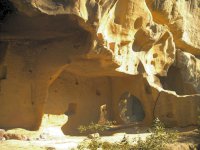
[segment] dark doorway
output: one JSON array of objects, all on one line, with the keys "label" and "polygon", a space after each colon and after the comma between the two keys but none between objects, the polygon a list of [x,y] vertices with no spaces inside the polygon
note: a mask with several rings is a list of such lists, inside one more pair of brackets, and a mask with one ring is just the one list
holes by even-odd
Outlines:
[{"label": "dark doorway", "polygon": [[144,119],[145,115],[145,113],[142,105],[139,99],[136,97],[132,95],[130,94],[132,93],[126,92],[123,94],[122,95],[120,99],[119,104],[120,117],[124,123],[129,123],[142,121]]}]

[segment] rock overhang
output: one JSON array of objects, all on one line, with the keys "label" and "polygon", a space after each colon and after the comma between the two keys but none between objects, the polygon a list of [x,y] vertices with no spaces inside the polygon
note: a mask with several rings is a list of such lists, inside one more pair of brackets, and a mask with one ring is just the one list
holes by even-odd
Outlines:
[{"label": "rock overhang", "polygon": [[[32,118],[27,120],[27,117],[22,115],[27,124],[37,122],[36,129],[39,125],[43,111],[48,89],[61,74],[64,71],[80,76],[95,77],[108,77],[112,79],[111,86],[116,85],[125,90],[114,89],[119,92],[119,95],[114,93],[112,101],[118,101],[121,94],[127,90],[141,99],[146,114],[151,113],[147,117],[144,122],[151,122],[154,114],[154,106],[160,98],[159,93],[164,93],[159,107],[155,107],[158,116],[166,122],[172,122],[171,125],[182,125],[195,124],[195,119],[196,111],[191,111],[191,120],[177,119],[182,112],[168,109],[163,112],[158,113],[166,104],[170,96],[173,101],[169,104],[176,109],[180,100],[189,105],[192,109],[199,104],[199,59],[194,56],[199,54],[197,46],[199,42],[189,41],[194,43],[190,44],[182,38],[178,38],[178,34],[172,28],[173,23],[169,23],[172,19],[165,23],[161,22],[160,14],[166,16],[162,11],[167,11],[172,9],[165,3],[159,3],[159,9],[151,8],[153,1],[106,1],[92,1],[87,0],[79,1],[32,1],[11,1],[17,10],[16,13],[5,16],[3,23],[1,23],[1,34],[0,39],[3,44],[8,43],[7,51],[1,64],[3,66],[7,65],[8,81],[2,80],[3,93],[8,93],[4,91],[16,92],[15,88],[21,87],[28,88],[15,80],[22,82],[27,81],[26,84],[30,84],[31,90],[32,95],[30,101],[33,106],[25,106],[22,99],[18,101],[20,107],[24,108]],[[135,88],[128,85],[124,85],[119,81],[112,78],[119,78],[127,84],[131,82],[133,85],[137,80],[138,75],[139,85],[148,85],[153,92],[149,97],[147,92],[141,90],[140,94]],[[112,110],[114,114],[113,117],[120,121],[117,112],[117,102],[113,102]],[[8,99],[6,105],[10,105],[14,96],[5,96],[1,98],[3,103]],[[194,39],[198,37],[198,30],[195,37],[189,32],[188,39]],[[20,126],[20,123],[12,121],[9,126]],[[173,6],[177,6],[177,12],[181,12],[178,1]],[[14,81],[16,84],[11,91],[9,85]],[[29,103],[28,93],[22,98]],[[12,106],[6,106],[4,111],[10,110]],[[181,30],[186,28],[184,27],[175,26]],[[5,69],[1,70],[1,74],[5,74]],[[147,102],[147,98],[152,99],[152,102]],[[170,116],[171,120],[164,117],[162,116]],[[174,115],[168,115],[172,110]],[[191,26],[191,30],[197,28]],[[184,30],[184,36],[188,32]],[[24,126],[30,129],[30,125]],[[15,93],[23,93],[23,91]],[[3,118],[3,122],[7,119]],[[22,67],[17,68],[17,65]],[[182,21],[187,20],[183,18]],[[180,83],[182,87],[178,86]]]}]

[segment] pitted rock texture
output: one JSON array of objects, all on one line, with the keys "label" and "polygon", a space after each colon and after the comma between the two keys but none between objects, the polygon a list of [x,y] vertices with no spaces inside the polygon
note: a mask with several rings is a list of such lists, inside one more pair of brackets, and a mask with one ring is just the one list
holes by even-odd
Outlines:
[{"label": "pitted rock texture", "polygon": [[150,125],[156,116],[162,121],[170,126],[185,126],[197,124],[197,108],[200,104],[200,33],[199,22],[200,2],[196,0],[86,0],[9,0],[2,0],[0,6],[4,8],[0,10],[0,49],[0,128],[8,128],[21,127],[32,130],[39,129],[43,113],[54,114],[67,114],[69,118],[67,123],[62,128],[66,134],[75,134],[79,125],[98,120],[99,107],[106,104],[108,110],[109,118],[123,124],[123,120],[120,116],[119,102],[122,95],[127,92],[139,99],[144,110],[145,117],[141,124]]}]

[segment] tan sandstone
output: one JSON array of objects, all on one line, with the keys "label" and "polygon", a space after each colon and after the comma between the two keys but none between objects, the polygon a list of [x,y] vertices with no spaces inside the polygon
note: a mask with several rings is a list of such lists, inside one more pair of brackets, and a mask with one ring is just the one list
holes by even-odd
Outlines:
[{"label": "tan sandstone", "polygon": [[0,128],[14,128],[19,127],[31,130],[36,130],[40,127],[43,114],[65,114],[69,117],[67,122],[62,128],[65,134],[77,134],[78,125],[85,125],[91,122],[98,122],[100,106],[106,104],[108,112],[108,119],[116,121],[120,124],[127,124],[120,116],[119,104],[122,99],[133,100],[137,103],[129,102],[138,106],[133,110],[134,106],[130,110],[128,118],[130,122],[138,122],[146,126],[150,125],[156,116],[168,126],[183,126],[197,125],[197,108],[200,104],[200,26],[200,4],[198,0],[116,0],[65,0],[61,1],[51,0],[11,0],[11,4],[15,8],[13,12],[3,17],[0,21]]}]

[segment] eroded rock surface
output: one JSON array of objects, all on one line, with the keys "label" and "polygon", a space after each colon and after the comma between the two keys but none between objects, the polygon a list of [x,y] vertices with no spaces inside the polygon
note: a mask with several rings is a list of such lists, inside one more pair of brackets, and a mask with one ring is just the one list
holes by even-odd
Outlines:
[{"label": "eroded rock surface", "polygon": [[[39,129],[43,113],[54,114],[67,114],[69,119],[62,129],[67,134],[77,133],[77,127],[82,124],[87,124],[92,121],[98,121],[98,113],[100,106],[106,104],[109,118],[120,123],[125,123],[121,117],[119,105],[122,95],[127,92],[139,99],[144,111],[144,118],[140,123],[150,125],[154,117],[159,117],[161,121],[170,126],[185,126],[197,124],[197,108],[200,104],[200,33],[199,22],[200,2],[196,0],[118,0],[24,0],[2,0],[0,6],[4,9],[0,9],[0,106],[0,128],[11,128],[20,127],[33,130]],[[129,111],[129,117],[138,117],[130,113],[135,111]]]}]

